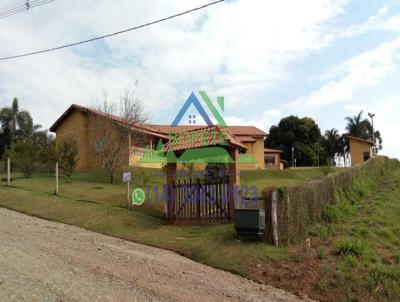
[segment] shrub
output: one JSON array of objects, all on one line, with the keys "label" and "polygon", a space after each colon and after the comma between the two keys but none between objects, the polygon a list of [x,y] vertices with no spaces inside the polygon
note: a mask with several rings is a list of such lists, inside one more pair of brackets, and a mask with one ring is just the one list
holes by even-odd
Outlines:
[{"label": "shrub", "polygon": [[370,235],[370,231],[369,230],[366,226],[362,225],[358,225],[353,228],[353,234],[360,237],[365,238],[366,238]]},{"label": "shrub", "polygon": [[328,236],[328,231],[327,227],[323,225],[317,224],[310,229],[309,233],[311,236],[315,236],[320,238],[322,240],[326,240]]},{"label": "shrub", "polygon": [[353,203],[347,199],[344,200],[334,205],[328,205],[323,209],[322,214],[322,218],[326,221],[330,223],[336,223],[343,219],[344,218],[355,212],[355,207],[354,203]]},{"label": "shrub", "polygon": [[39,160],[40,166],[39,168],[41,173],[49,173],[54,174],[55,170],[55,163],[57,160],[57,158],[54,139],[52,137],[48,137],[45,142],[42,142],[40,149]]},{"label": "shrub", "polygon": [[25,177],[30,177],[35,172],[37,168],[37,164],[39,157],[39,149],[33,141],[32,139],[26,139],[28,140],[19,141],[10,145],[10,149],[6,150],[6,157],[10,157],[11,160],[18,170],[22,172]]},{"label": "shrub", "polygon": [[326,206],[322,213],[322,218],[326,221],[330,223],[338,222],[341,216],[341,214],[338,208],[332,205],[327,205],[329,206]]},{"label": "shrub", "polygon": [[364,242],[357,240],[345,239],[341,239],[336,242],[335,252],[337,255],[344,256],[354,256],[358,257],[362,256],[365,252],[366,248]]},{"label": "shrub", "polygon": [[58,151],[57,153],[57,157],[60,167],[68,178],[70,178],[75,169],[78,160],[77,155],[78,157],[78,151],[77,144],[76,140],[71,137],[64,139],[60,146]]},{"label": "shrub", "polygon": [[324,249],[320,247],[320,248],[317,249],[317,257],[319,260],[323,260],[325,257],[325,251]]}]

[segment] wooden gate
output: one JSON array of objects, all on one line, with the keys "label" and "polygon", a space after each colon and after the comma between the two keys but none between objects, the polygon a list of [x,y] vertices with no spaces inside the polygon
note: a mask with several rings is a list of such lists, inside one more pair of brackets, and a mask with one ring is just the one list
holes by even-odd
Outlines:
[{"label": "wooden gate", "polygon": [[173,222],[179,224],[210,224],[227,223],[231,221],[230,200],[230,192],[228,178],[210,183],[206,181],[194,180],[180,180],[172,183],[173,194]]}]

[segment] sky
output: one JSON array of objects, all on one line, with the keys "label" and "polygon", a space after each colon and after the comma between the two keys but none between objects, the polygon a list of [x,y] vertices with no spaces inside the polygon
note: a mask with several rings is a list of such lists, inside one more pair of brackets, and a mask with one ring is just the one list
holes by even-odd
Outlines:
[{"label": "sky", "polygon": [[[223,115],[228,125],[254,125],[266,131],[283,117],[290,115],[313,117],[323,131],[333,128],[345,131],[345,116],[354,116],[363,109],[365,118],[368,112],[376,113],[374,124],[383,137],[383,154],[400,159],[400,0],[315,0],[299,1],[231,0],[166,22],[95,42],[54,52],[8,61],[0,61],[0,107],[9,106],[14,97],[18,97],[21,107],[31,112],[35,122],[47,128],[73,103],[92,107],[105,91],[116,100],[126,89],[136,89],[136,95],[143,101],[151,123],[170,124],[191,92],[205,90],[214,102],[218,96],[225,96],[225,108]],[[117,31],[161,18],[211,2],[211,0],[149,0],[143,1],[121,0],[117,1],[97,0],[56,0],[50,3],[10,17],[0,19],[0,57],[53,47]],[[0,0],[0,9],[10,4],[26,2],[22,0]]]}]

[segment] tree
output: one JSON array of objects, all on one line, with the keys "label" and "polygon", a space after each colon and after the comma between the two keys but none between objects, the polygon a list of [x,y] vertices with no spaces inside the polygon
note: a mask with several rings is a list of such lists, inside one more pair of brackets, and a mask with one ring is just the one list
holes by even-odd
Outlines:
[{"label": "tree", "polygon": [[346,128],[347,134],[356,137],[363,139],[370,140],[372,141],[375,136],[375,145],[380,151],[382,148],[382,140],[381,135],[379,131],[373,129],[372,125],[368,119],[364,119],[362,115],[363,115],[363,111],[360,111],[356,116],[350,117],[344,117],[347,122]]},{"label": "tree", "polygon": [[27,137],[40,127],[39,125],[34,126],[33,121],[28,111],[20,111],[18,102],[18,98],[14,98],[11,107],[5,107],[0,110],[0,122],[1,126],[0,141],[0,157],[6,149],[9,148],[10,144],[15,140],[17,136],[22,137]]},{"label": "tree", "polygon": [[344,167],[345,166],[347,166],[347,159],[349,155],[348,152],[349,151],[347,135],[345,134],[341,134],[338,140],[338,154],[339,158],[343,158]]},{"label": "tree", "polygon": [[324,148],[326,153],[329,158],[332,165],[335,165],[335,159],[336,155],[340,152],[339,148],[340,142],[340,137],[339,133],[337,129],[332,128],[331,130],[327,130],[325,131],[324,140]]},{"label": "tree", "polygon": [[279,149],[283,150],[282,159],[292,163],[292,146],[294,149],[297,165],[306,166],[318,165],[320,150],[320,146],[322,139],[322,137],[320,129],[313,119],[307,117],[303,118],[299,118],[296,116],[289,116],[281,119],[277,126],[271,126],[269,133],[270,133],[265,142],[266,147]]},{"label": "tree", "polygon": [[34,139],[39,149],[39,160],[41,172],[54,174],[55,168],[55,164],[57,160],[57,155],[55,145],[55,141],[54,136],[50,134],[46,131],[36,131],[34,134]]},{"label": "tree", "polygon": [[59,149],[57,153],[57,157],[59,164],[60,167],[67,177],[70,178],[72,175],[76,167],[76,165],[78,161],[78,149],[77,142],[74,138],[70,137],[66,137],[62,142],[59,147]]},{"label": "tree", "polygon": [[127,161],[129,157],[130,150],[129,150],[131,138],[133,138],[136,144],[144,141],[145,136],[142,131],[138,131],[147,120],[144,110],[144,106],[139,100],[135,98],[133,93],[127,90],[118,103],[112,100],[105,93],[102,103],[94,112],[90,113],[89,120],[90,127],[89,132],[89,139],[91,148],[96,158],[106,170],[109,176],[111,183],[114,183],[118,169],[124,164],[128,164]]},{"label": "tree", "polygon": [[14,162],[17,169],[23,173],[25,177],[31,177],[36,170],[39,157],[39,149],[32,138],[24,140],[19,140],[10,144],[10,148],[6,152],[7,157],[10,157],[13,162]]}]

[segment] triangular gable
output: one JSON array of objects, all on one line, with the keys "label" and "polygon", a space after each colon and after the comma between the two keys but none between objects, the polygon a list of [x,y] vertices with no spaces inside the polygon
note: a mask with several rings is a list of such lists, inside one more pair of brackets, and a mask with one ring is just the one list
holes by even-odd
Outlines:
[{"label": "triangular gable", "polygon": [[178,113],[171,125],[172,126],[178,126],[178,125],[186,112],[189,108],[192,103],[208,126],[210,127],[214,126],[200,102],[194,93],[192,92],[191,94]]}]

